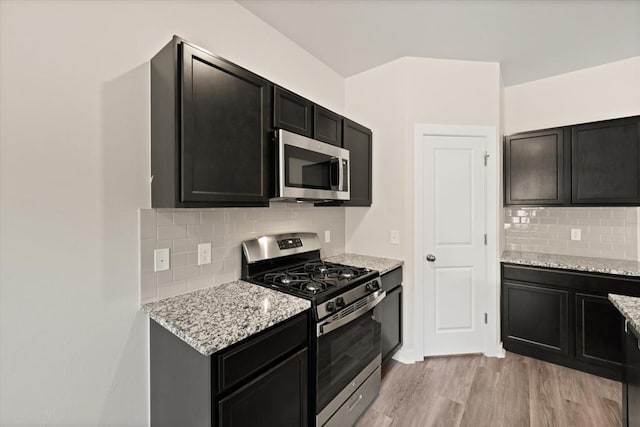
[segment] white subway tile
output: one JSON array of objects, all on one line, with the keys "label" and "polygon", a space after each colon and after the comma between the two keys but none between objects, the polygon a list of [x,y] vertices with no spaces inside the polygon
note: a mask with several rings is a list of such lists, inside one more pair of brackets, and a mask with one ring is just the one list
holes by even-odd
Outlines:
[{"label": "white subway tile", "polygon": [[158,226],[157,235],[159,239],[174,239],[183,238],[187,237],[187,225],[165,225],[163,226]]}]

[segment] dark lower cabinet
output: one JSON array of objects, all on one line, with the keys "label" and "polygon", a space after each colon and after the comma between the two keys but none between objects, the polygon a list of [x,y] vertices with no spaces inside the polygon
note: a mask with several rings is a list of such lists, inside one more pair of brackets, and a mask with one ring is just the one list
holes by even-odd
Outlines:
[{"label": "dark lower cabinet", "polygon": [[344,206],[371,206],[372,202],[372,134],[371,130],[357,123],[345,118],[343,122],[343,148],[350,150],[350,200],[344,202]]},{"label": "dark lower cabinet", "polygon": [[640,332],[634,330],[629,326],[625,334],[625,368],[623,388],[623,426],[634,427],[640,427]]},{"label": "dark lower cabinet", "polygon": [[282,426],[301,427],[307,425],[308,399],[308,353],[305,349],[290,357],[278,365],[219,402],[219,425],[231,427],[262,426]]},{"label": "dark lower cabinet", "polygon": [[569,353],[568,332],[568,300],[566,291],[549,288],[530,284],[526,285],[508,282],[504,282],[502,287],[503,293],[503,332],[505,340],[523,344],[546,351],[565,355]]},{"label": "dark lower cabinet", "polygon": [[504,348],[509,351],[525,355],[620,381],[623,375],[623,341],[620,332],[625,320],[606,296],[610,293],[640,297],[640,279],[629,277],[507,264],[502,264],[501,309],[501,334]]},{"label": "dark lower cabinet", "polygon": [[309,354],[308,313],[305,312],[209,356],[204,356],[155,321],[150,320],[150,417],[152,426],[196,426],[201,427],[260,426],[271,427],[308,425]]},{"label": "dark lower cabinet", "polygon": [[402,274],[402,266],[385,274],[381,277],[382,283],[382,289],[386,291],[386,297],[374,310],[374,316],[381,324],[381,342],[382,364],[384,365],[389,361],[402,345]]},{"label": "dark lower cabinet", "polygon": [[624,326],[624,319],[606,296],[601,296],[576,293],[575,298],[576,322],[576,358],[586,362],[605,366],[615,369],[620,369],[623,362],[623,344],[621,334],[617,333]]},{"label": "dark lower cabinet", "polygon": [[267,206],[269,198],[270,152],[271,83],[258,75],[175,37],[151,61],[151,134],[152,208],[230,206]]}]

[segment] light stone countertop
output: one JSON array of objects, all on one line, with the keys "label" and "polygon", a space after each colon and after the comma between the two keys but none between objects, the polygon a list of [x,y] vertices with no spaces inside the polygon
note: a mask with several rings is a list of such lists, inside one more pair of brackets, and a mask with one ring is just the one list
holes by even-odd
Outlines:
[{"label": "light stone countertop", "polygon": [[640,298],[613,294],[609,294],[609,299],[624,316],[638,333],[640,331]]},{"label": "light stone countertop", "polygon": [[243,281],[239,280],[203,289],[142,305],[141,309],[154,320],[202,354],[208,356],[278,323],[288,319],[310,308],[310,301]]},{"label": "light stone countertop", "polygon": [[506,263],[542,267],[546,267],[587,272],[602,273],[627,276],[640,277],[640,263],[636,261],[586,257],[528,252],[504,251],[499,261]]},{"label": "light stone countertop", "polygon": [[345,253],[344,254],[332,256],[323,259],[323,260],[355,267],[366,268],[373,270],[377,270],[382,275],[391,271],[394,269],[403,265],[405,261],[356,254]]}]

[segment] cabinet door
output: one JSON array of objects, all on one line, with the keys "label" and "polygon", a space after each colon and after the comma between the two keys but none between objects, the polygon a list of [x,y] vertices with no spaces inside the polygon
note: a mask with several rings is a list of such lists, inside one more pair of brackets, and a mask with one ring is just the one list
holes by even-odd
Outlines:
[{"label": "cabinet door", "polygon": [[615,369],[621,369],[623,360],[623,348],[622,335],[616,332],[623,330],[624,319],[620,313],[606,297],[576,293],[575,297],[576,313],[576,358],[589,362],[608,366]]},{"label": "cabinet door", "polygon": [[342,148],[343,117],[318,105],[314,105],[314,133],[313,138]]},{"label": "cabinet door", "polygon": [[185,43],[182,47],[182,127],[181,150],[181,202],[216,202],[226,205],[264,205],[268,203],[268,156],[270,97],[270,82],[246,70]]},{"label": "cabinet door", "polygon": [[276,86],[274,89],[274,127],[283,129],[309,137],[313,135],[312,121],[313,117],[313,103],[310,101],[283,88]]},{"label": "cabinet door", "polygon": [[566,291],[546,288],[537,286],[503,282],[502,297],[503,301],[502,324],[503,341],[507,344],[511,342],[539,351],[567,355],[569,351],[568,334],[568,295]]},{"label": "cabinet door", "polygon": [[387,362],[399,348],[402,342],[402,287],[399,286],[387,293],[385,299],[374,309],[374,317],[381,322],[381,349],[383,364]]},{"label": "cabinet door", "polygon": [[308,373],[308,351],[304,349],[287,359],[283,362],[219,402],[219,416],[220,426],[229,427],[264,426],[306,426],[308,405],[307,399]]},{"label": "cabinet door", "polygon": [[363,126],[345,118],[343,122],[343,148],[350,150],[350,200],[344,203],[345,206],[371,206],[372,202],[372,134],[371,130]]},{"label": "cabinet door", "polygon": [[640,340],[633,332],[630,326],[625,335],[625,369],[623,389],[623,425],[631,427],[640,427]]},{"label": "cabinet door", "polygon": [[565,151],[565,143],[563,135],[563,129],[558,128],[544,131],[524,133],[505,137],[504,146],[505,178],[505,205],[562,205],[568,202],[568,172],[569,168],[564,166],[569,155]]},{"label": "cabinet door", "polygon": [[575,126],[571,127],[572,183],[572,202],[576,204],[640,204],[640,117],[624,118]]}]

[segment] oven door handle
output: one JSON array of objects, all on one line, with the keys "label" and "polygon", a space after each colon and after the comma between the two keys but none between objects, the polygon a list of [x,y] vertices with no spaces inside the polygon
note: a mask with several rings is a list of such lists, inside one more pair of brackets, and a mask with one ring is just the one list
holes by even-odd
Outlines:
[{"label": "oven door handle", "polygon": [[349,314],[341,318],[331,322],[318,325],[317,334],[318,337],[335,330],[343,326],[360,317],[379,304],[386,296],[386,292],[382,291],[381,293],[376,293],[377,297],[368,303],[364,306]]}]

